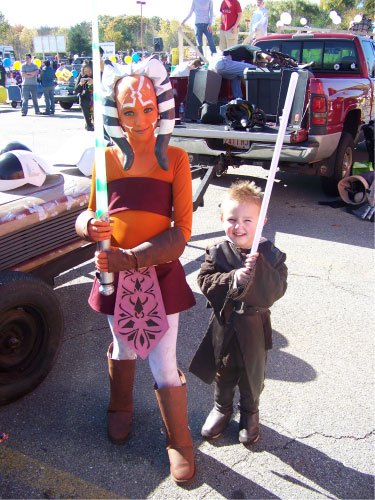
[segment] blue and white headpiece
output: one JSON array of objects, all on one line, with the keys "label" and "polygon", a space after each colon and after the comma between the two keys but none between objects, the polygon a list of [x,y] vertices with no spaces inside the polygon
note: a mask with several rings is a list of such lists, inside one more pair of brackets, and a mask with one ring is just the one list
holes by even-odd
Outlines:
[{"label": "blue and white headpiece", "polygon": [[158,135],[156,140],[155,151],[156,157],[160,165],[164,170],[168,170],[169,166],[167,154],[167,149],[171,134],[174,128],[175,116],[175,104],[172,91],[172,87],[166,70],[164,66],[154,55],[140,62],[122,65],[106,60],[102,77],[102,82],[104,101],[104,114],[103,118],[105,127],[109,135],[120,148],[124,154],[124,170],[129,170],[133,164],[134,158],[134,151],[125,136],[120,124],[115,99],[115,87],[117,82],[126,76],[141,75],[148,77],[152,82],[155,90],[160,118],[159,129]]}]

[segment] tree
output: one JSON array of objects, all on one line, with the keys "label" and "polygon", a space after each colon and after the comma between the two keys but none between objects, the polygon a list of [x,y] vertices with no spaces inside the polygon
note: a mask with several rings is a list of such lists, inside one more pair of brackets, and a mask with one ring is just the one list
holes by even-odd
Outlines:
[{"label": "tree", "polygon": [[83,22],[70,28],[68,32],[68,36],[67,47],[68,51],[72,54],[80,54],[91,55],[92,51],[92,36],[91,23]]},{"label": "tree", "polygon": [[23,58],[25,53],[32,53],[34,48],[33,45],[33,38],[38,35],[38,34],[37,30],[33,29],[29,29],[25,27],[23,27],[22,31],[21,31],[19,36],[20,48],[20,57]]},{"label": "tree", "polygon": [[0,38],[1,40],[5,40],[7,36],[8,36],[11,29],[11,28],[9,24],[6,20],[4,15],[0,12]]}]

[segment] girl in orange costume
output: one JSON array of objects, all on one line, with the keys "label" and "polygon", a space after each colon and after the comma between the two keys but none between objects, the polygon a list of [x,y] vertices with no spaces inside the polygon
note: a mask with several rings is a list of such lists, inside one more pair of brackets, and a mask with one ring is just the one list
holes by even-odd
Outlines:
[{"label": "girl in orange costume", "polygon": [[[108,72],[117,74],[113,86],[113,103],[109,103],[107,130],[117,144],[106,150],[106,166],[111,224],[95,218],[95,174],[88,210],[77,219],[77,233],[91,241],[100,241],[111,238],[112,248],[110,252],[96,252],[95,263],[99,271],[115,273],[126,270],[155,266],[157,276],[168,320],[168,330],[148,355],[150,367],[156,383],[156,395],[166,429],[167,445],[172,477],[178,484],[185,483],[193,478],[195,471],[192,443],[187,420],[186,387],[184,375],[176,367],[176,345],[178,326],[178,313],[194,305],[195,301],[178,258],[182,254],[186,241],[190,238],[192,218],[192,196],[190,168],[186,151],[169,146],[163,135],[156,140],[154,133],[159,116],[172,120],[168,81],[155,59],[150,62],[153,68],[161,71],[160,85],[142,74],[121,77],[122,68],[112,64]],[[108,433],[111,440],[119,444],[125,442],[129,435],[132,410],[132,394],[136,354],[113,329],[114,294],[108,297],[99,295],[96,281],[89,300],[93,308],[108,315],[113,337],[108,356],[111,391],[111,397],[108,409]],[[118,126],[126,133],[127,145],[123,145]],[[162,90],[157,100],[154,88]],[[103,83],[106,79],[106,67],[103,74]],[[172,207],[174,223],[172,227]]]}]

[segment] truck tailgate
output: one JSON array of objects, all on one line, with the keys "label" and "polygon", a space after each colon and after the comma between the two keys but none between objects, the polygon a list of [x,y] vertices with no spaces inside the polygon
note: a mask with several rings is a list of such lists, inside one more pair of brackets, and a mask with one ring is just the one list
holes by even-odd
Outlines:
[{"label": "truck tailgate", "polygon": [[[267,125],[260,128],[256,127],[248,131],[227,130],[225,125],[212,125],[197,123],[191,123],[186,122],[175,126],[172,136],[176,137],[210,139],[229,139],[242,141],[271,142],[276,142],[277,135],[279,127],[275,125],[276,126]],[[291,143],[291,134],[296,131],[293,127],[287,127],[283,143]]]}]

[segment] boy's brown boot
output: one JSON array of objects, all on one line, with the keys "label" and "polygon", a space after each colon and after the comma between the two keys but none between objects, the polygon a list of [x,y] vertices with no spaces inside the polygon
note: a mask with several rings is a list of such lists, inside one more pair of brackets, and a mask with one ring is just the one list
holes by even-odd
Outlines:
[{"label": "boy's brown boot", "polygon": [[111,358],[113,343],[108,348],[108,362],[110,382],[110,401],[107,410],[108,436],[112,443],[117,444],[124,444],[129,437],[131,420],[133,411],[133,390],[136,360],[114,360]]},{"label": "boy's brown boot", "polygon": [[241,411],[240,415],[239,430],[239,441],[243,444],[253,444],[257,442],[260,436],[259,412],[253,413],[245,413]]},{"label": "boy's brown boot", "polygon": [[233,402],[235,387],[218,383],[218,376],[215,385],[215,402],[214,407],[209,414],[201,430],[201,435],[206,439],[214,439],[220,436],[226,429],[231,419],[233,411]]},{"label": "boy's brown boot", "polygon": [[188,425],[186,391],[186,380],[182,372],[179,369],[179,374],[183,385],[179,387],[168,387],[159,389],[155,388],[155,393],[166,430],[166,441],[172,479],[178,484],[185,484],[192,480],[195,474],[195,467],[192,441]]}]

